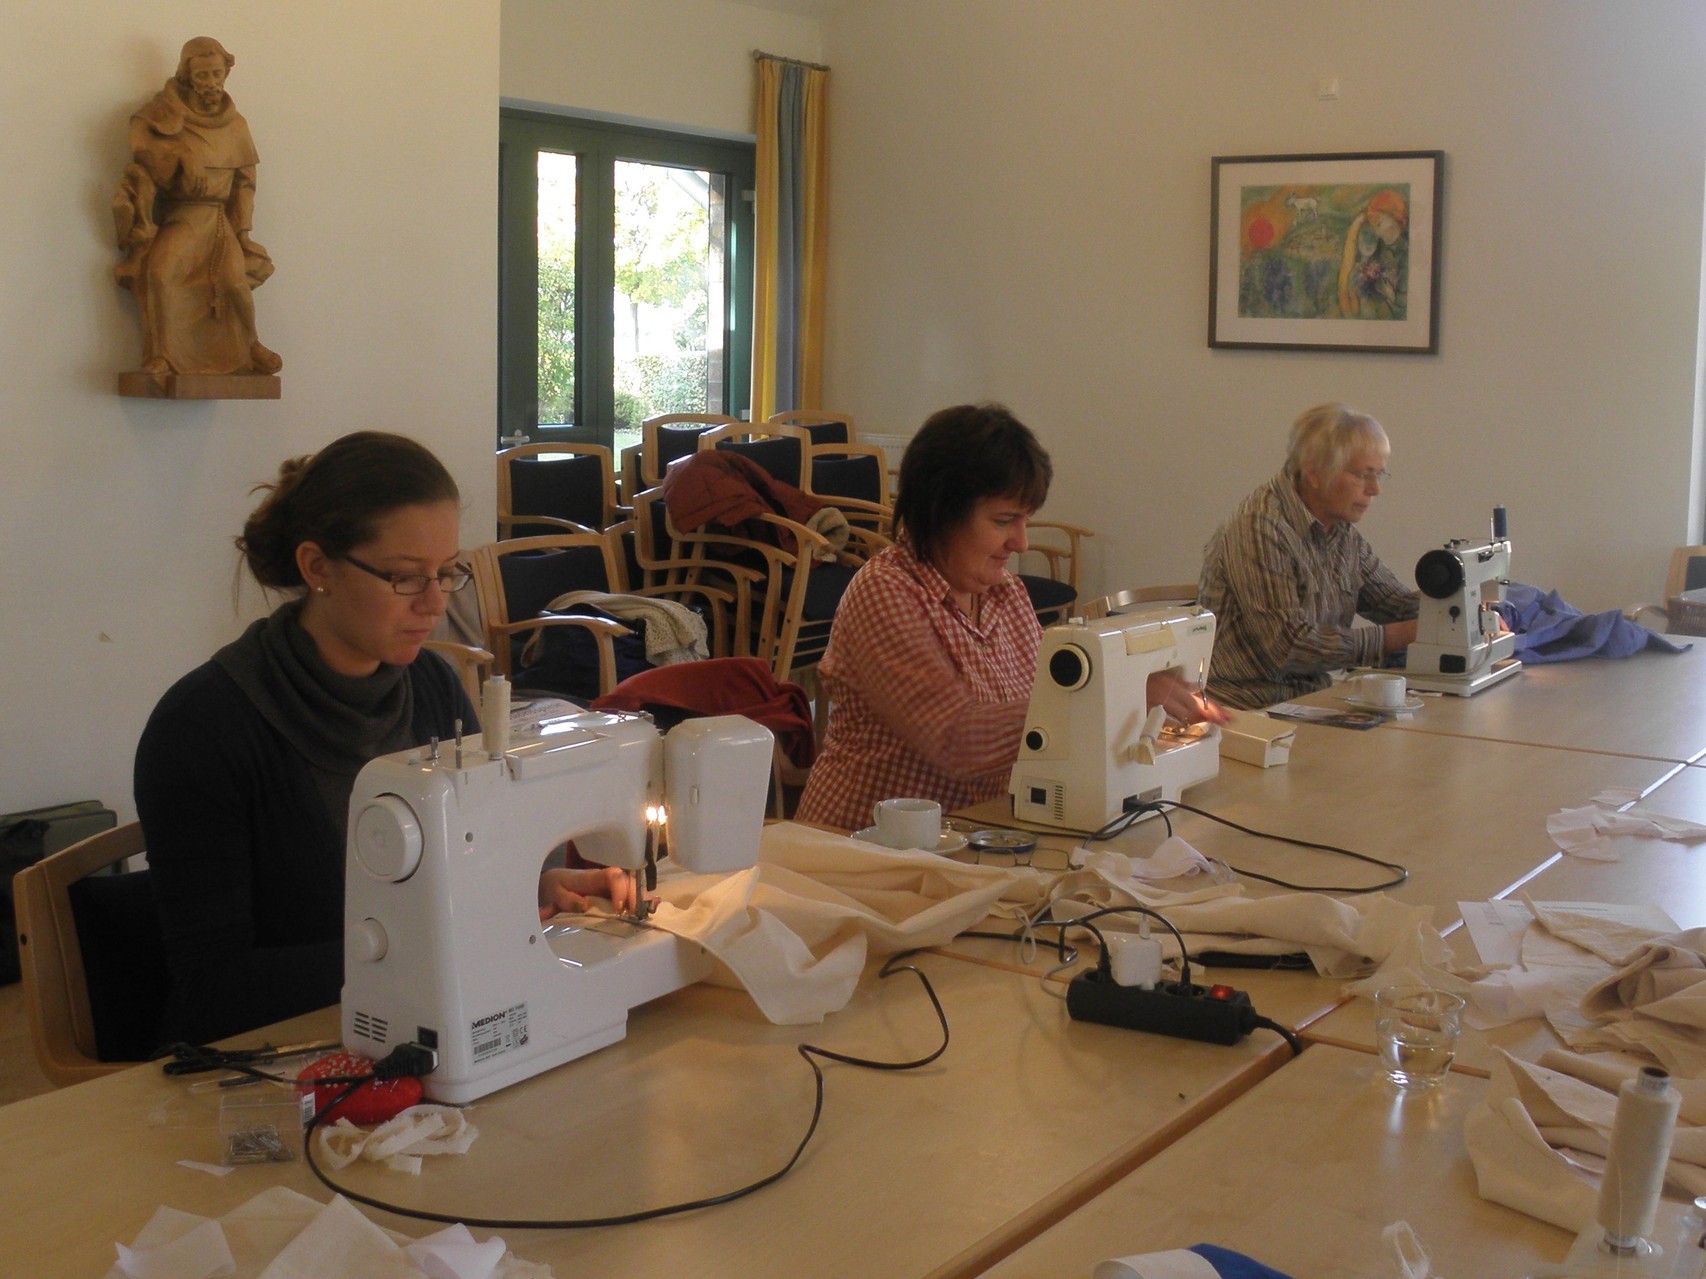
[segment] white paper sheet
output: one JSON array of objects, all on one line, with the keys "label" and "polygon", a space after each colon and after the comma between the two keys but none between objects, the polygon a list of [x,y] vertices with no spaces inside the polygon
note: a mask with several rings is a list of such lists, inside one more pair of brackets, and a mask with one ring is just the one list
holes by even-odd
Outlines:
[{"label": "white paper sheet", "polygon": [[[1458,903],[1465,925],[1483,963],[1492,967],[1514,967],[1519,963],[1523,933],[1534,923],[1534,915],[1524,900],[1504,899],[1491,901]],[[1542,902],[1536,904],[1544,909],[1596,917],[1607,921],[1663,933],[1675,931],[1677,926],[1659,906],[1649,903],[1632,905],[1586,902]]]}]

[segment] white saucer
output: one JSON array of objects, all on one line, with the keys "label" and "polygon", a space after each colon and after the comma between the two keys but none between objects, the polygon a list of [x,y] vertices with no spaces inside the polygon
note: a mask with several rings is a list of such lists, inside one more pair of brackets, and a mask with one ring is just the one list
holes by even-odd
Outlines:
[{"label": "white saucer", "polygon": [[[935,852],[942,855],[948,855],[962,850],[967,847],[967,839],[962,833],[952,830],[943,830]],[[886,848],[877,837],[877,827],[871,826],[852,833],[852,838]],[[893,851],[915,851],[913,850],[889,850]]]},{"label": "white saucer", "polygon": [[1396,707],[1379,704],[1351,695],[1346,695],[1341,699],[1354,709],[1386,715],[1394,715],[1417,711],[1424,705],[1423,699],[1417,694],[1409,693],[1404,704]]}]

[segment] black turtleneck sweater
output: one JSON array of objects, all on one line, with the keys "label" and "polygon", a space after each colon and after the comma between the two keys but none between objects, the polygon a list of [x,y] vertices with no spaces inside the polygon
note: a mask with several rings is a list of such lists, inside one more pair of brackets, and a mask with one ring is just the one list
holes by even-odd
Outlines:
[{"label": "black turtleneck sweater", "polygon": [[[323,761],[313,764],[272,721],[281,715],[275,704],[265,714],[227,668],[229,649],[176,682],[155,707],[138,745],[133,778],[172,983],[159,1042],[208,1042],[336,1003],[341,995],[344,879],[344,812],[336,812]],[[424,652],[401,673],[410,688],[405,747],[452,737],[458,717],[468,733],[477,731],[477,717],[452,668],[435,654]],[[285,624],[280,612],[257,626]],[[346,804],[353,770],[340,790]]]}]

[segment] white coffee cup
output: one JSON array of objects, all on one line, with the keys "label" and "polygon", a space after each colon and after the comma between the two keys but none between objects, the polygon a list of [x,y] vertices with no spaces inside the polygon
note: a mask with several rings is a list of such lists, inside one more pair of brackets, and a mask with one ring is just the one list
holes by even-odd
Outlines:
[{"label": "white coffee cup", "polygon": [[1401,708],[1406,704],[1407,682],[1404,675],[1392,672],[1370,672],[1360,675],[1356,682],[1357,696],[1363,701],[1371,705],[1386,708]]},{"label": "white coffee cup", "polygon": [[877,802],[873,807],[872,816],[878,842],[888,847],[899,850],[918,849],[935,852],[939,844],[941,829],[941,805],[934,801],[918,798],[893,798]]}]

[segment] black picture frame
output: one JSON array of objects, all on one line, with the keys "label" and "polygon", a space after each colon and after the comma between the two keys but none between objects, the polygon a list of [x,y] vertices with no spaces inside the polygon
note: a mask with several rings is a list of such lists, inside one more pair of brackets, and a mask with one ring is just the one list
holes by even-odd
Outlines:
[{"label": "black picture frame", "polygon": [[1211,193],[1209,345],[1216,348],[1320,350],[1423,354],[1438,352],[1444,151],[1439,150],[1213,157]]}]

